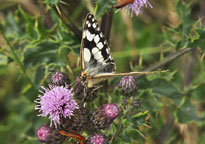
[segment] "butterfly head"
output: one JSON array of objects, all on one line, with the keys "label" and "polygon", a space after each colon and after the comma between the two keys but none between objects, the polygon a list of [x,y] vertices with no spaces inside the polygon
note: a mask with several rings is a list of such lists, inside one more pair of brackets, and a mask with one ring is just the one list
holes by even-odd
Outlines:
[{"label": "butterfly head", "polygon": [[87,72],[81,72],[80,76],[81,82],[85,83],[87,80],[88,82],[88,80],[90,76]]}]

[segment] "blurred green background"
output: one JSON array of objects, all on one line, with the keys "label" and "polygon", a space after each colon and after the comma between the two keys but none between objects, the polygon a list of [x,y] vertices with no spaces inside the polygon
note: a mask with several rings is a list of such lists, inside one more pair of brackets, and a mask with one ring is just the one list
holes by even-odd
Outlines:
[{"label": "blurred green background", "polygon": [[[73,81],[80,72],[80,62],[79,53],[83,20],[88,12],[95,12],[100,24],[101,17],[107,12],[112,15],[112,26],[106,29],[111,29],[110,40],[109,40],[111,51],[116,63],[118,72],[139,71],[146,68],[153,70],[157,68],[168,69],[168,73],[150,75],[145,78],[139,79],[139,90],[135,97],[140,99],[142,103],[141,107],[137,110],[133,110],[128,116],[123,117],[124,112],[122,102],[122,97],[116,85],[120,78],[115,78],[108,81],[108,87],[112,87],[112,91],[102,89],[94,103],[93,109],[104,103],[117,103],[122,110],[121,115],[110,128],[104,131],[110,137],[114,136],[120,125],[124,125],[120,134],[113,143],[132,144],[150,143],[157,144],[205,144],[205,64],[204,60],[205,54],[205,29],[204,25],[205,7],[205,1],[201,0],[149,0],[153,7],[142,8],[142,12],[138,17],[134,14],[131,18],[124,9],[117,12],[114,10],[107,11],[111,4],[109,0],[72,0],[61,2],[57,0],[0,0],[0,27],[1,31],[0,36],[0,144],[24,144],[39,143],[36,138],[35,133],[38,127],[47,122],[48,118],[37,117],[38,112],[33,109],[35,105],[34,100],[38,97],[40,86],[46,86],[49,82],[50,70],[57,70],[66,72],[71,80]],[[65,17],[58,16],[60,12],[61,15],[65,14]],[[101,24],[105,23],[102,19]]]}]

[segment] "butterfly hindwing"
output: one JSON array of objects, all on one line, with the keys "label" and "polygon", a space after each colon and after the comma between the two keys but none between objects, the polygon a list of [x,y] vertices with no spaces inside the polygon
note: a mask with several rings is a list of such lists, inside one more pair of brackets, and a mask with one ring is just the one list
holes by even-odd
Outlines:
[{"label": "butterfly hindwing", "polygon": [[98,25],[97,21],[92,14],[88,14],[85,20],[84,25],[82,40],[81,47],[81,58],[82,70],[87,72],[91,75],[93,76],[102,73],[111,73],[115,71],[115,64],[113,59],[111,56],[109,47],[107,42],[103,34]]}]

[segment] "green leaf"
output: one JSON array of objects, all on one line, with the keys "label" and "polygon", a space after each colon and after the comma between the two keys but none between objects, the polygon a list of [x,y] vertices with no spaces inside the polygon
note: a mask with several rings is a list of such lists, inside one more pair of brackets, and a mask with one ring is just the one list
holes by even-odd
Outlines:
[{"label": "green leaf", "polygon": [[185,97],[182,103],[178,109],[175,113],[175,116],[178,122],[181,123],[189,123],[195,121],[200,120],[197,114],[197,109],[194,105],[190,103],[190,99],[186,98]]},{"label": "green leaf", "polygon": [[129,138],[130,138],[134,140],[138,140],[140,135],[142,137],[145,138],[144,134],[139,130],[137,129],[130,129],[127,131]]},{"label": "green leaf", "polygon": [[65,63],[67,63],[67,57],[68,53],[73,49],[67,46],[65,47],[60,47],[58,53],[60,59]]},{"label": "green leaf", "polygon": [[152,81],[151,80],[151,85],[153,89],[153,92],[162,96],[168,97],[169,98],[174,101],[177,106],[180,102],[183,95],[180,93],[178,91],[176,87],[170,83],[162,79],[156,79]]},{"label": "green leaf", "polygon": [[25,66],[29,67],[39,63],[41,64],[46,63],[57,62],[58,58],[58,54],[57,56],[58,51],[58,47],[60,47],[60,43],[53,41],[44,40],[37,44],[29,44],[25,50],[24,55],[24,62]]},{"label": "green leaf", "polygon": [[44,4],[45,3],[49,5],[56,5],[62,0],[44,0]]},{"label": "green leaf", "polygon": [[41,81],[44,77],[45,73],[45,68],[42,66],[41,66],[37,68],[34,81],[35,85],[39,85]]},{"label": "green leaf", "polygon": [[103,15],[111,8],[112,8],[113,4],[114,4],[113,0],[97,0],[97,4],[95,10],[95,16],[98,17],[102,16]]},{"label": "green leaf", "polygon": [[140,112],[133,116],[133,118],[138,118],[142,116],[144,116],[148,114],[148,111],[143,111],[145,112]]},{"label": "green leaf", "polygon": [[8,62],[7,56],[6,56],[2,54],[0,54],[0,65],[6,65]]}]

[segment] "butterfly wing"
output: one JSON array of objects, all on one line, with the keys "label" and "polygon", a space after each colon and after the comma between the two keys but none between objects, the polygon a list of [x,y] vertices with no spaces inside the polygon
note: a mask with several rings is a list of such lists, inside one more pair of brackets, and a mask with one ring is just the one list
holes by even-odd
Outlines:
[{"label": "butterfly wing", "polygon": [[99,74],[102,73],[111,73],[115,71],[115,66],[116,68],[113,58],[111,57],[110,50],[110,49],[106,40],[103,34],[98,25],[97,21],[92,14],[88,14],[85,19],[83,31],[83,33],[81,45],[81,65],[82,71],[87,72],[90,76],[94,76]]},{"label": "butterfly wing", "polygon": [[147,75],[155,73],[167,72],[167,70],[163,70],[161,71],[144,72],[136,72],[122,73],[108,73],[96,75],[92,78],[94,79],[108,79],[112,77],[121,76],[132,76],[143,75]]}]

